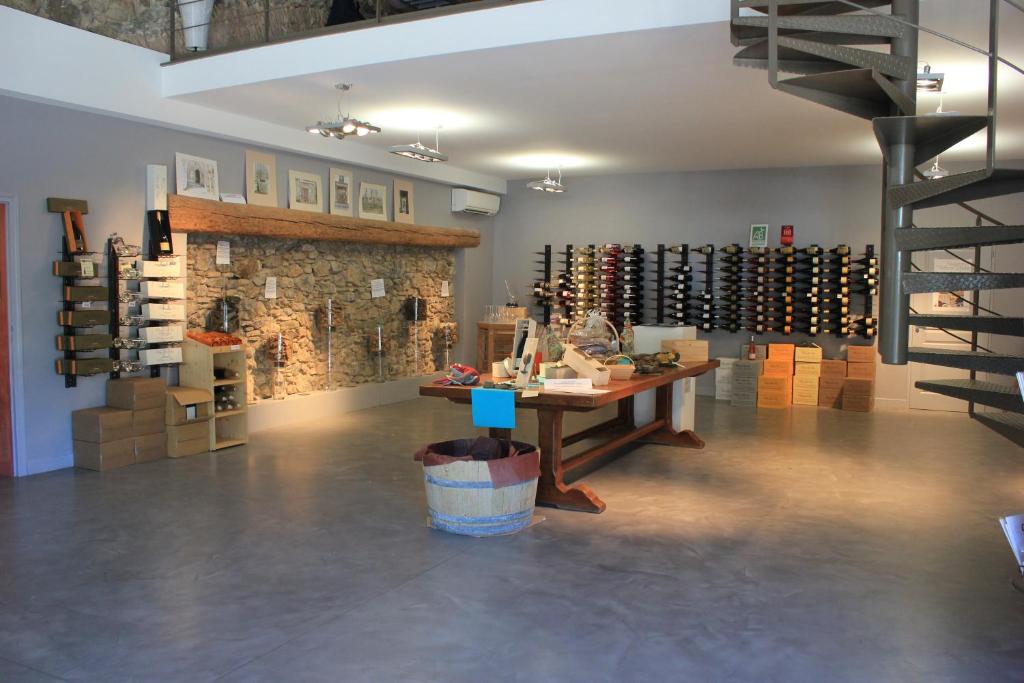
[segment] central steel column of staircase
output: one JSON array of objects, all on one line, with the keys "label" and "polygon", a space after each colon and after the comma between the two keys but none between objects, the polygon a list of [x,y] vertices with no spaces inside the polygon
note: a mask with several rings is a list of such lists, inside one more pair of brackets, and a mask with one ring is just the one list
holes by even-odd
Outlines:
[{"label": "central steel column of staircase", "polygon": [[[882,269],[879,350],[885,364],[927,363],[970,370],[972,379],[920,382],[917,387],[1013,413],[972,413],[974,417],[1024,446],[1024,401],[1006,385],[977,381],[975,372],[1011,375],[1024,368],[1024,357],[978,351],[978,333],[1024,336],[1024,319],[978,315],[977,291],[1024,287],[1024,273],[984,273],[976,264],[973,273],[911,272],[911,255],[916,251],[1024,243],[1024,226],[1003,225],[964,203],[1024,191],[1024,171],[995,167],[997,75],[1000,61],[1023,74],[1023,70],[998,55],[998,19],[1001,0],[990,0],[989,49],[978,48],[920,25],[918,0],[733,0],[732,43],[743,48],[734,58],[737,65],[768,70],[771,87],[871,121],[884,158],[882,209]],[[988,110],[985,115],[915,115],[919,32],[925,31],[989,57]],[[937,179],[916,181],[914,169],[983,129],[988,134],[986,168]],[[973,316],[910,315],[910,294],[949,291],[974,290]],[[971,352],[909,348],[909,324],[971,332]],[[996,225],[919,228],[913,226],[914,208],[960,205]],[[887,47],[888,51],[863,49],[857,45]],[[780,80],[779,71],[798,75]]]}]

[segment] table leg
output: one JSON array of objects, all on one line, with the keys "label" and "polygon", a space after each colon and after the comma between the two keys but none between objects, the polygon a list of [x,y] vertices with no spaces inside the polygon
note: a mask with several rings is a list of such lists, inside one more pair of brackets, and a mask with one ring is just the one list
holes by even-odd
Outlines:
[{"label": "table leg", "polygon": [[486,338],[489,334],[486,330],[478,327],[477,334],[476,365],[476,369],[482,373],[490,373],[490,366],[485,367],[485,362]]},{"label": "table leg", "polygon": [[512,430],[505,428],[493,428],[489,428],[489,436],[492,438],[498,439],[506,441],[510,441],[512,437]]},{"label": "table leg", "polygon": [[655,420],[664,420],[664,426],[644,438],[644,442],[683,448],[692,448],[701,449],[705,447],[705,442],[692,430],[675,431],[672,427],[671,407],[672,403],[672,384],[667,384],[656,389],[656,399]]},{"label": "table leg", "polygon": [[596,513],[604,512],[606,505],[589,487],[582,485],[570,486],[564,483],[564,473],[562,465],[562,429],[563,411],[554,409],[539,409],[538,414],[538,446],[541,452],[541,473],[537,493],[537,505],[569,510]]}]

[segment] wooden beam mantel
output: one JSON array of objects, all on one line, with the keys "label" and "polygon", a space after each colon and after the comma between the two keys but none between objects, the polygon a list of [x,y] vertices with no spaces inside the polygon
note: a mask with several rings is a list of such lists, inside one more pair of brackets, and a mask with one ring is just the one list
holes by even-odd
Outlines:
[{"label": "wooden beam mantel", "polygon": [[342,241],[351,243],[453,248],[476,247],[480,245],[480,233],[475,230],[429,226],[370,220],[288,209],[229,203],[177,195],[168,195],[168,206],[170,222],[173,232],[190,233],[203,233],[317,241]]}]

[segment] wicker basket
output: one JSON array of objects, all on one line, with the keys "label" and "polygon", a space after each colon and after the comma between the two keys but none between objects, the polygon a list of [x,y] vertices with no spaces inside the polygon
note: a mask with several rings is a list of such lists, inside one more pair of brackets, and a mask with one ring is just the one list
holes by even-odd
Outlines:
[{"label": "wicker basket", "polygon": [[[636,370],[636,367],[631,357],[620,354],[606,359],[605,364],[608,368],[611,374],[612,381],[624,381],[630,379]],[[624,358],[630,361],[628,364],[618,363],[617,360]]]}]

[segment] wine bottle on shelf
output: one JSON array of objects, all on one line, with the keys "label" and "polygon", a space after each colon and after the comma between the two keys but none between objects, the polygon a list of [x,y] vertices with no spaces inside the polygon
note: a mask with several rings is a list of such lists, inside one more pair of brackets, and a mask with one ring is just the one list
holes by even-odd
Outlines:
[{"label": "wine bottle on shelf", "polygon": [[697,253],[705,255],[711,255],[715,253],[715,249],[714,245],[709,244],[694,248],[691,250],[693,253]]}]

